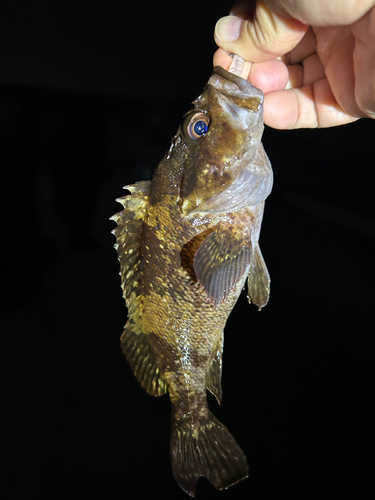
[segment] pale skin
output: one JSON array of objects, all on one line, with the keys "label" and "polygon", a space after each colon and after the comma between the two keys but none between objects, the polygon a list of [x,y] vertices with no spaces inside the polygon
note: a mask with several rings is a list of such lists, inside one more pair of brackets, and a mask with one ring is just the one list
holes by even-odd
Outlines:
[{"label": "pale skin", "polygon": [[242,0],[234,5],[230,15],[219,20],[215,29],[215,41],[219,47],[214,56],[214,64],[228,69],[232,61],[227,52],[238,54],[247,61],[243,76],[251,83],[262,90],[265,95],[264,106],[264,122],[273,128],[284,129],[330,127],[352,122],[360,118],[375,118],[375,0]]}]

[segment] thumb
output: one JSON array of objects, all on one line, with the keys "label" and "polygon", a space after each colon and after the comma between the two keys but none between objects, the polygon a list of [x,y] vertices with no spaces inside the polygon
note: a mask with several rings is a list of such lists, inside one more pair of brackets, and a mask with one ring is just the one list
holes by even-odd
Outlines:
[{"label": "thumb", "polygon": [[220,19],[216,24],[214,37],[218,46],[228,52],[237,54],[248,61],[255,62],[260,62],[276,58],[282,56],[293,49],[303,37],[307,30],[308,26],[291,17],[285,17],[271,10],[269,6],[262,1],[257,1],[255,11],[251,17],[248,13],[237,16],[227,16]]}]

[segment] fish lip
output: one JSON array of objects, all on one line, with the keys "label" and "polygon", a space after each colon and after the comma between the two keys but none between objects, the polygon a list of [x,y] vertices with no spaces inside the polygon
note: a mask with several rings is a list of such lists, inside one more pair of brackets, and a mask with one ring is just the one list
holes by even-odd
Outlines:
[{"label": "fish lip", "polygon": [[218,76],[236,85],[239,89],[245,96],[254,97],[256,96],[261,98],[261,105],[263,102],[264,97],[262,91],[248,82],[248,81],[234,74],[229,72],[220,66],[215,66],[213,69],[213,73]]},{"label": "fish lip", "polygon": [[213,69],[213,73],[223,78],[224,78],[232,83],[236,84],[239,89],[246,94],[250,93],[248,92],[254,87],[246,80],[224,69],[223,67],[219,66],[215,66]]}]

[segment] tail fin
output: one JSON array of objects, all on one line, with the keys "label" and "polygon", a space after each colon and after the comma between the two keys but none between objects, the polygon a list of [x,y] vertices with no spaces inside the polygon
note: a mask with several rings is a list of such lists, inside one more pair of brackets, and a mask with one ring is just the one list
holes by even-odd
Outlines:
[{"label": "tail fin", "polygon": [[189,426],[177,420],[172,422],[171,449],[173,472],[176,480],[180,487],[193,498],[196,490],[196,482],[200,476],[206,477],[218,490],[226,489],[247,477],[248,471],[245,455],[225,426],[220,423],[209,411],[208,416],[202,421],[193,426]]}]

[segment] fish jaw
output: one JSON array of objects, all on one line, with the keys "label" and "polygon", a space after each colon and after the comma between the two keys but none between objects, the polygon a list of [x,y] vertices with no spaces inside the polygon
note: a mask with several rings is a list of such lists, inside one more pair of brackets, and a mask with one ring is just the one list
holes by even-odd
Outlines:
[{"label": "fish jaw", "polygon": [[263,202],[271,192],[273,180],[271,165],[261,143],[263,128],[263,93],[239,77],[218,68],[209,80],[205,90],[193,103],[194,107],[209,115],[211,119],[207,134],[195,144],[184,138],[187,154],[183,164],[183,173],[180,188],[180,206],[182,214],[186,216],[195,212],[219,212],[234,211]]}]

